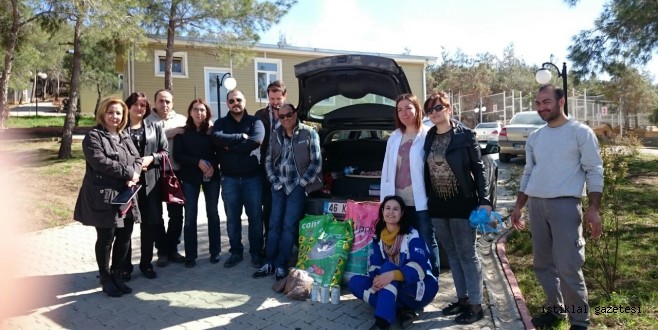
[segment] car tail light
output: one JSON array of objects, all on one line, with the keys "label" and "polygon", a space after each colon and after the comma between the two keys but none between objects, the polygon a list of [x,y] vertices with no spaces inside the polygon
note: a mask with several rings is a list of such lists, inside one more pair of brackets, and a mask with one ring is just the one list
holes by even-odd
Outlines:
[{"label": "car tail light", "polygon": [[506,127],[503,127],[500,132],[499,135],[499,137],[503,137],[507,138],[507,134]]},{"label": "car tail light", "polygon": [[498,131],[497,130],[493,130],[491,133],[491,135],[497,135],[498,133]]}]

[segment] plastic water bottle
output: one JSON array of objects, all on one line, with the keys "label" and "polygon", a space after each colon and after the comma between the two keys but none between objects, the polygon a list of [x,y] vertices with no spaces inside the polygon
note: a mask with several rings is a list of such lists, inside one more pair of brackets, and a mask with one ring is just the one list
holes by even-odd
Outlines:
[{"label": "plastic water bottle", "polygon": [[[209,182],[211,179],[211,177],[204,175],[203,176],[203,181],[205,182]],[[206,165],[212,166],[210,162],[206,161],[205,160]]]}]

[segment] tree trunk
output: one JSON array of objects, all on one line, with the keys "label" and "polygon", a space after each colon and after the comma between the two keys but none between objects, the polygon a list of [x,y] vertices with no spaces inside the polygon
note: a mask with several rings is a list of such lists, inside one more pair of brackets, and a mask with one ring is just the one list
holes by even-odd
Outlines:
[{"label": "tree trunk", "polygon": [[67,111],[63,130],[63,134],[58,156],[59,159],[68,159],[72,157],[72,130],[75,123],[75,117],[78,110],[79,88],[79,81],[81,70],[81,31],[84,18],[82,14],[76,18],[75,24],[73,45],[74,49],[73,60],[73,67],[70,84],[69,99],[69,106]]},{"label": "tree trunk", "polygon": [[167,34],[167,43],[165,53],[165,84],[164,88],[169,90],[173,92],[173,83],[172,70],[174,47],[174,43],[176,23],[176,3],[172,1],[171,5],[168,25]]},{"label": "tree trunk", "polygon": [[98,111],[101,100],[102,94],[101,88],[99,83],[96,84],[97,90],[97,99],[94,111],[94,117],[95,117]]},{"label": "tree trunk", "polygon": [[0,130],[4,129],[6,120],[9,118],[8,97],[8,85],[12,67],[15,50],[18,40],[18,35],[20,24],[20,15],[18,9],[18,0],[11,0],[12,10],[12,23],[8,47],[5,51],[4,66],[2,72],[2,76],[0,79]]}]

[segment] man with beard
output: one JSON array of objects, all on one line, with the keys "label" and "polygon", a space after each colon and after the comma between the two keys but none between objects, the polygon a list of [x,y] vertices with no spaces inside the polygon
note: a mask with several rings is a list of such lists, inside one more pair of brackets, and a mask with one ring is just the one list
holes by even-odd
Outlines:
[{"label": "man with beard", "polygon": [[[272,204],[272,198],[271,185],[267,178],[265,167],[265,161],[268,151],[270,136],[273,130],[281,125],[278,119],[278,110],[286,101],[287,92],[285,84],[281,80],[276,80],[268,85],[267,92],[269,102],[268,106],[257,111],[255,115],[263,124],[265,128],[265,134],[263,142],[260,147],[261,156],[260,160],[261,164],[261,172],[263,176],[263,197],[262,195],[263,211],[262,218],[263,222],[265,243],[267,240],[268,230]],[[266,253],[263,251],[262,256]]]},{"label": "man with beard", "polygon": [[243,206],[248,218],[248,229],[249,249],[252,265],[257,268],[262,267],[262,260],[260,256],[263,246],[262,203],[262,190],[263,180],[260,168],[260,146],[263,141],[265,132],[262,122],[255,117],[248,114],[246,108],[246,100],[242,92],[238,90],[232,90],[227,96],[229,111],[227,115],[217,120],[213,126],[212,135],[213,141],[218,150],[221,173],[222,198],[227,218],[227,231],[229,238],[231,256],[223,265],[228,268],[236,265],[243,260],[243,246],[241,241],[242,233],[241,217]]},{"label": "man with beard", "polygon": [[[529,217],[533,248],[533,267],[537,278],[543,288],[546,298],[542,314],[532,318],[532,324],[538,328],[553,328],[568,314],[572,330],[587,329],[589,322],[587,290],[582,270],[585,257],[585,241],[583,237],[583,226],[591,231],[591,237],[596,239],[602,234],[602,227],[599,211],[603,188],[603,165],[599,152],[597,138],[591,128],[567,117],[562,109],[565,102],[564,91],[551,85],[544,85],[538,91],[535,103],[536,111],[547,124],[529,135],[526,145],[526,162],[514,211],[510,214],[515,229],[522,229],[525,225],[521,220],[521,211],[527,201],[529,206]],[[585,182],[589,204],[582,222],[581,199]]]},{"label": "man with beard", "polygon": [[[168,153],[172,168],[177,176],[181,166],[173,160],[174,137],[178,134],[183,134],[186,123],[186,116],[176,113],[173,108],[173,94],[168,90],[162,89],[155,92],[155,107],[150,115],[145,118],[145,122],[149,123],[153,122],[161,125],[166,136],[168,144]],[[182,231],[184,215],[184,205],[167,203],[167,211],[169,220],[166,232],[162,226],[160,236],[165,236],[160,240],[163,246],[156,246],[158,249],[158,259],[155,266],[164,267],[168,265],[169,261],[180,263],[184,263],[184,257],[178,252],[177,247],[180,242],[180,238]]]}]

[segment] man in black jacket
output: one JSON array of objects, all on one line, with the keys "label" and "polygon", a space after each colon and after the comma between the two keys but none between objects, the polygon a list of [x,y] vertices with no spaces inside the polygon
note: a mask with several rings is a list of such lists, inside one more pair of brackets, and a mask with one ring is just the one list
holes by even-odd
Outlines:
[{"label": "man in black jacket", "polygon": [[229,238],[231,257],[224,263],[224,267],[233,267],[243,260],[243,254],[241,216],[243,206],[248,218],[248,227],[249,249],[252,265],[257,268],[262,266],[261,252],[263,248],[262,201],[263,180],[260,168],[260,146],[264,138],[264,127],[261,121],[247,113],[245,97],[241,91],[235,90],[228,93],[227,98],[229,113],[215,122],[212,133],[213,141],[218,150],[221,173],[222,197],[227,218],[227,231]]},{"label": "man in black jacket", "polygon": [[272,202],[271,183],[266,179],[265,162],[268,150],[270,137],[273,130],[280,125],[278,118],[278,111],[282,105],[286,103],[287,90],[285,85],[281,80],[276,80],[268,85],[267,90],[269,105],[257,111],[255,115],[263,123],[265,130],[264,140],[260,147],[261,156],[260,160],[261,164],[261,172],[263,176],[263,194],[262,198],[263,210],[262,218],[264,230],[264,235],[265,241],[267,240],[269,220],[271,214]]}]

